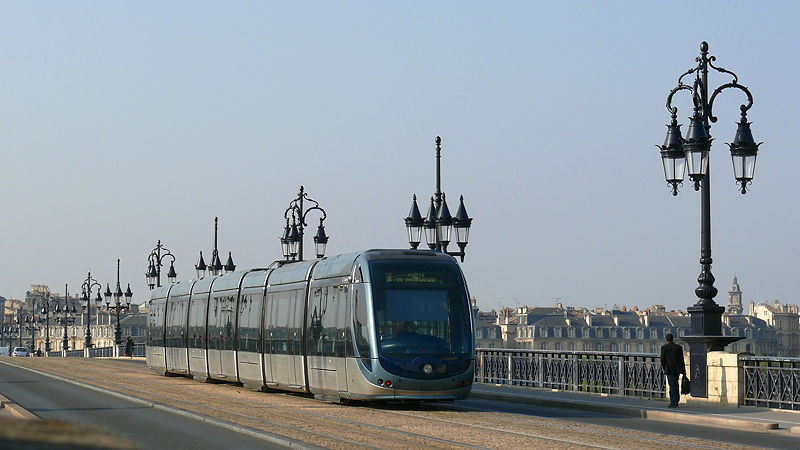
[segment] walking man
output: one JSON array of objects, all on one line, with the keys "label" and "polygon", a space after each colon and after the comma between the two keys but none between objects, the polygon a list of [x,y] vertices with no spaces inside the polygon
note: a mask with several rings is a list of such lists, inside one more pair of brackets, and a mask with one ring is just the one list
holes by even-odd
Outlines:
[{"label": "walking man", "polygon": [[677,408],[680,399],[679,382],[679,377],[681,374],[685,377],[686,373],[682,347],[673,342],[674,336],[670,333],[665,336],[666,342],[661,348],[660,358],[662,367],[666,375],[669,388],[669,397],[670,401],[669,408]]}]

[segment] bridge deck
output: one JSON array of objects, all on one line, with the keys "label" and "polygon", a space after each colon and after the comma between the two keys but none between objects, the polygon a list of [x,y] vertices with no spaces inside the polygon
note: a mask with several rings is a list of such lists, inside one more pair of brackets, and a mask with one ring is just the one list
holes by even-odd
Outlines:
[{"label": "bridge deck", "polygon": [[[498,411],[496,405],[474,403],[470,400],[449,405],[350,407],[319,402],[304,396],[289,394],[267,394],[231,385],[216,385],[183,378],[169,378],[149,372],[142,361],[108,359],[58,358],[0,358],[4,362],[26,367],[67,379],[78,380],[101,389],[113,391],[162,405],[210,417],[254,430],[260,430],[328,448],[408,448],[419,447],[456,448],[467,446],[490,448],[540,448],[587,446],[610,448],[645,448],[657,446],[667,440],[677,446],[693,447],[707,445],[719,448],[743,448],[738,445],[695,437],[636,430],[622,431],[616,427],[576,421],[568,414],[559,414],[554,417]],[[581,399],[561,397],[547,391],[522,391],[503,387],[479,385],[475,387],[475,397],[489,396],[496,400],[511,397],[536,405],[536,396],[573,404]],[[606,397],[602,398],[577,394],[590,401],[610,402],[603,412],[586,411],[575,417],[604,416],[621,424],[631,419],[623,416],[615,420],[610,405],[619,399]]]}]

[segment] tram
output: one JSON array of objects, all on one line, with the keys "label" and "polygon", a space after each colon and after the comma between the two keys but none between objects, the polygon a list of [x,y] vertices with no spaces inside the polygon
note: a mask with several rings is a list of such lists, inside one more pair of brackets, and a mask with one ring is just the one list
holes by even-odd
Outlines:
[{"label": "tram", "polygon": [[468,291],[461,269],[453,257],[439,252],[420,250],[372,250],[304,261],[274,264],[270,267],[180,282],[154,290],[149,304],[146,355],[148,368],[166,375],[181,375],[212,382],[232,382],[266,391],[279,390],[310,393],[319,400],[346,403],[353,401],[448,401],[467,397],[474,377],[474,333]]}]

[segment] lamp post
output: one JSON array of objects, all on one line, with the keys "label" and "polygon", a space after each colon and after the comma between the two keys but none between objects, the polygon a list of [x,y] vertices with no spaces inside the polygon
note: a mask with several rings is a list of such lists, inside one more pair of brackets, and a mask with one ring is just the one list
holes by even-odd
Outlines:
[{"label": "lamp post", "polygon": [[[282,251],[285,260],[300,261],[304,259],[303,241],[305,227],[307,227],[306,218],[309,213],[314,210],[319,211],[322,215],[314,238],[316,257],[320,258],[324,257],[327,243],[329,239],[324,228],[324,221],[327,217],[325,210],[319,206],[318,202],[308,197],[304,190],[304,186],[300,186],[300,190],[296,198],[291,201],[284,214],[286,224],[283,234],[280,239]],[[313,203],[313,205],[304,210],[304,202],[307,201]],[[291,227],[289,223],[290,212],[291,214]]]},{"label": "lamp post", "polygon": [[[409,216],[405,218],[405,221],[411,248],[416,249],[421,241],[422,230],[425,230],[426,243],[430,249],[440,251],[453,256],[458,256],[463,263],[465,255],[465,248],[468,242],[471,223],[473,219],[468,216],[464,205],[463,196],[460,196],[459,206],[455,217],[452,217],[446,202],[446,195],[441,190],[441,139],[438,135],[435,139],[436,149],[436,189],[432,197],[428,212],[425,218],[421,216],[417,201],[416,194],[412,198],[412,204]],[[451,241],[453,229],[455,232],[456,243],[459,248],[459,252],[448,252],[447,247]]]},{"label": "lamp post", "polygon": [[161,272],[161,268],[163,265],[163,259],[167,257],[171,258],[169,271],[167,275],[170,283],[175,283],[177,276],[174,266],[175,258],[167,248],[162,245],[159,239],[157,245],[148,257],[148,270],[146,273],[147,283],[151,290],[155,287],[161,287],[160,281]]},{"label": "lamp post", "polygon": [[[725,89],[733,88],[741,91],[747,96],[747,103],[740,106],[741,117],[733,142],[729,144],[734,170],[734,177],[744,195],[747,191],[747,186],[752,182],[759,143],[755,143],[746,115],[753,103],[753,97],[747,88],[739,84],[737,74],[713,64],[717,57],[708,56],[708,43],[702,42],[700,46],[701,55],[695,59],[698,64],[680,76],[676,87],[671,90],[667,98],[666,106],[671,116],[664,145],[659,146],[666,180],[675,196],[678,192],[678,186],[682,184],[687,161],[690,180],[701,195],[701,244],[700,259],[701,271],[695,293],[699,300],[696,304],[688,308],[691,318],[691,336],[682,338],[690,343],[691,389],[693,397],[707,397],[706,374],[706,359],[708,351],[723,350],[725,345],[743,337],[722,336],[721,319],[724,308],[713,300],[719,291],[713,286],[715,279],[711,271],[712,260],[711,252],[710,180],[709,155],[712,139],[710,135],[710,124],[718,121],[713,112],[714,99]],[[680,91],[688,91],[691,95],[694,107],[686,138],[682,138],[677,118],[677,108],[672,105],[673,96]],[[709,68],[731,76],[732,80],[717,87],[709,97],[708,74]],[[683,79],[692,73],[695,77],[692,85],[684,84]]]},{"label": "lamp post", "polygon": [[71,310],[69,307],[68,284],[65,284],[65,295],[64,310],[61,309],[60,305],[56,304],[56,314],[60,314],[63,313],[63,316],[59,318],[57,316],[56,320],[63,325],[63,330],[62,349],[65,351],[69,350],[68,329],[68,325],[74,323],[77,312],[76,308],[73,306]]},{"label": "lamp post", "polygon": [[93,290],[96,286],[97,290],[97,295],[95,299],[98,311],[97,310],[98,322],[99,320],[99,307],[102,301],[101,292],[102,287],[100,283],[91,276],[91,272],[89,271],[86,279],[82,284],[81,288],[82,292],[82,301],[85,302],[85,306],[87,313],[87,318],[85,340],[85,346],[87,349],[92,347],[92,341],[90,324],[91,320],[91,298]]},{"label": "lamp post", "polygon": [[212,260],[210,265],[206,265],[203,258],[202,251],[200,252],[200,256],[196,269],[198,278],[203,278],[206,274],[206,270],[208,276],[214,276],[222,274],[224,269],[226,274],[235,271],[236,266],[233,262],[231,253],[230,251],[225,265],[223,266],[219,257],[218,248],[218,217],[214,217],[214,243],[212,253]]},{"label": "lamp post", "polygon": [[24,319],[22,313],[18,310],[17,322],[19,330],[19,346],[22,346],[23,342],[22,337],[22,330],[26,329],[29,335],[30,343],[29,351],[32,353],[34,352],[34,335],[36,328],[36,317],[28,313],[24,313]]},{"label": "lamp post", "polygon": [[45,349],[46,352],[50,352],[51,348],[50,338],[49,334],[49,315],[52,303],[52,299],[49,289],[43,299],[43,306],[40,312],[45,315],[45,328],[46,332]]},{"label": "lamp post", "polygon": [[[105,293],[105,298],[107,309],[114,309],[116,314],[115,339],[115,345],[119,346],[122,342],[120,323],[120,313],[122,310],[129,311],[132,298],[132,294],[129,283],[124,293],[122,292],[119,279],[120,267],[120,258],[117,261],[117,271],[116,290],[113,295],[107,282],[107,289]],[[112,295],[114,299],[113,306],[111,301]],[[120,301],[124,298],[124,304]]]}]

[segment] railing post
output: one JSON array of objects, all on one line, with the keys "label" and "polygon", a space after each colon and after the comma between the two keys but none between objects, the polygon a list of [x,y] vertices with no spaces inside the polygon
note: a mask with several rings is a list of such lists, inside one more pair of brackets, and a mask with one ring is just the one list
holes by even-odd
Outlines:
[{"label": "railing post", "polygon": [[579,355],[574,353],[570,356],[572,356],[573,374],[573,390],[578,392],[579,388]]},{"label": "railing post", "polygon": [[480,355],[480,369],[481,375],[480,382],[485,382],[486,378],[485,356],[485,352],[481,352]]},{"label": "railing post", "polygon": [[513,385],[513,354],[509,352],[508,359],[508,383],[509,385]]},{"label": "railing post", "polygon": [[538,387],[544,387],[544,362],[543,364],[544,357],[544,353],[533,353],[536,359],[537,369]]},{"label": "railing post", "polygon": [[617,395],[625,395],[625,365],[624,356],[620,356],[618,360],[618,375],[617,380],[618,386]]}]

